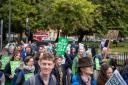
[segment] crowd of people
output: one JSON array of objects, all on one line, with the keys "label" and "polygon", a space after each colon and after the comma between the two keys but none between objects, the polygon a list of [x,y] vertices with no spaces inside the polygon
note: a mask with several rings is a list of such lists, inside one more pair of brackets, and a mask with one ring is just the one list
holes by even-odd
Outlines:
[{"label": "crowd of people", "polygon": [[[50,43],[46,46],[47,45],[43,45],[37,46],[33,41],[33,44],[30,40],[28,43],[24,43],[23,41],[20,42],[16,42],[15,45],[12,46],[10,45],[5,49],[6,51],[7,52],[0,56],[3,57],[3,55],[8,55],[10,58],[5,67],[5,68],[0,70],[0,85],[105,85],[105,84],[111,76],[114,71],[116,68],[115,66],[110,63],[107,63],[103,60],[107,57],[103,57],[105,56],[107,46],[104,45],[102,41],[101,46],[101,56],[95,56],[99,53],[96,52],[95,46],[89,47],[83,44],[74,42],[68,45],[64,55],[57,55],[56,52],[56,43],[52,44]],[[19,61],[21,62],[19,66],[15,69],[14,74],[12,74],[10,61]],[[127,84],[128,84],[128,73],[127,71],[128,67],[126,63],[126,66],[123,71],[122,75]],[[98,58],[99,60],[100,69],[96,70],[96,65],[95,58]],[[26,79],[26,75],[28,74],[32,74],[31,75],[30,77]],[[0,68],[2,67],[2,63],[0,60]],[[96,71],[96,75],[94,75],[95,73],[95,69]]]}]

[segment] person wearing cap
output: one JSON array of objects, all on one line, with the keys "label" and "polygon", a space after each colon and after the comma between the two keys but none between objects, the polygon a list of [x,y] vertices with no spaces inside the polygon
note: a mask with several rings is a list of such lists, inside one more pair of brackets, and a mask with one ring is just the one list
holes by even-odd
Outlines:
[{"label": "person wearing cap", "polygon": [[80,58],[78,62],[78,66],[76,67],[78,67],[78,71],[77,74],[72,77],[72,85],[96,85],[96,81],[93,77],[92,75],[93,73],[93,64],[92,60],[88,57],[82,57],[84,58]]}]

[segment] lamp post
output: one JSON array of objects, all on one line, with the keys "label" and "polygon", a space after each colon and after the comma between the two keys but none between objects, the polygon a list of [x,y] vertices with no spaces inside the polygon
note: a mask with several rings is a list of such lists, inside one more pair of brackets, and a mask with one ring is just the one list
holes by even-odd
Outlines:
[{"label": "lamp post", "polygon": [[[29,31],[29,24],[28,26],[29,22],[29,18],[26,18],[26,31],[29,35],[30,34]],[[28,43],[28,35],[26,38],[26,43]]]},{"label": "lamp post", "polygon": [[11,31],[11,0],[9,0],[9,7],[8,5],[9,13],[9,20],[8,33],[8,42],[9,44],[11,37],[11,33],[10,35]]},{"label": "lamp post", "polygon": [[2,40],[3,30],[3,20],[1,20],[1,24],[0,31],[0,53],[2,50],[2,44],[3,38]]}]

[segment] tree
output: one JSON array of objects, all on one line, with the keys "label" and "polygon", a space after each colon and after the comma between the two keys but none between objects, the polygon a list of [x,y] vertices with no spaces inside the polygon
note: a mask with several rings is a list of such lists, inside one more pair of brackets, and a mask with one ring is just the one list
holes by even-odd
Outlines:
[{"label": "tree", "polygon": [[[30,28],[34,28],[36,25],[39,18],[38,17],[38,10],[36,6],[35,7],[34,3],[28,3],[27,0],[11,0],[12,13],[11,20],[12,22],[11,27],[12,27],[11,31],[16,32],[22,33],[22,32],[26,27],[26,18],[29,18],[29,24]],[[1,11],[0,15],[0,19],[3,19],[4,21],[4,25],[6,26],[4,26],[6,29],[7,31],[8,25],[8,14],[9,16],[8,12],[9,14],[8,9],[8,0],[7,0],[5,1],[4,1],[0,7],[0,13]]]},{"label": "tree", "polygon": [[128,32],[128,14],[127,16],[128,12],[128,5],[127,7],[128,1],[126,0],[95,0],[95,4],[101,4],[101,8],[95,11],[96,13],[95,17],[94,21],[95,19],[95,25],[93,25],[97,28],[103,29],[102,30],[102,32],[98,30],[97,31],[97,32],[105,34],[108,30],[112,29],[116,30],[120,30],[123,35],[125,33],[123,32]]},{"label": "tree", "polygon": [[[94,5],[90,2],[86,0],[47,0],[49,1],[44,1],[43,3],[43,7],[42,7],[44,11],[43,10],[42,17],[43,22],[47,23],[47,26],[53,29],[55,29],[59,31],[60,30],[62,30],[63,33],[67,35],[67,34],[76,32],[76,31],[78,32],[82,30],[83,31],[88,31],[92,30],[92,27],[94,23],[93,20],[94,19],[93,16],[94,10],[99,6],[95,5]],[[81,34],[80,32],[79,34]],[[83,33],[82,35],[84,35]]]}]

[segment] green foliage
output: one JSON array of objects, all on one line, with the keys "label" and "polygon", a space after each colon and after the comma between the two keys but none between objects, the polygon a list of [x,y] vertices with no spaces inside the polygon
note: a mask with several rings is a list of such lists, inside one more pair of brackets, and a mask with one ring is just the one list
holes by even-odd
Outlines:
[{"label": "green foliage", "polygon": [[[11,10],[12,12],[11,17],[12,25],[13,29],[18,30],[16,29],[21,29],[25,28],[26,22],[26,18],[29,18],[29,24],[30,28],[34,28],[34,26],[38,23],[36,23],[38,19],[37,14],[38,16],[38,11],[36,7],[36,6],[29,4],[27,4],[29,3],[25,1],[27,0],[11,0]],[[4,2],[0,8],[0,13],[1,11],[0,15],[0,19],[4,19],[4,22],[7,23],[8,23],[8,14],[9,16],[8,7],[9,9],[8,5],[9,7],[8,2],[7,0],[5,3]]]},{"label": "green foliage", "polygon": [[124,32],[128,31],[128,15],[127,15],[128,13],[127,8],[128,8],[127,4],[128,2],[125,0],[103,0],[105,1],[96,2],[100,4],[101,4],[102,7],[99,9],[97,9],[95,15],[96,13],[95,18],[95,25],[93,25],[97,28],[99,28],[103,30],[101,31],[102,30],[97,30],[99,34],[100,33],[106,34],[105,33],[110,29],[116,29],[122,31],[120,32]]},{"label": "green foliage", "polygon": [[[74,34],[76,33],[84,35],[86,32],[86,34],[89,32],[104,36],[109,29],[117,29],[121,31],[121,35],[122,33],[124,37],[128,35],[128,4],[127,6],[128,2],[127,0],[11,0],[12,12],[11,18],[13,30],[14,31],[21,29],[25,29],[26,22],[26,18],[29,18],[29,25],[31,29],[38,28],[49,28],[60,30],[60,29],[66,34]],[[8,18],[9,14],[8,5],[8,0],[2,0],[0,3],[0,19],[3,19],[4,21],[4,28],[8,28]]]},{"label": "green foliage", "polygon": [[72,31],[73,32],[78,30],[79,29],[87,30],[91,29],[91,28],[93,24],[93,14],[94,10],[99,6],[95,5],[94,5],[90,2],[86,0],[54,0],[52,1],[53,0],[49,1],[53,3],[49,3],[48,1],[44,2],[44,3],[47,8],[42,9],[44,10],[42,14],[43,14],[43,18],[44,22],[46,22],[51,28],[60,29],[64,32],[68,33]]}]

